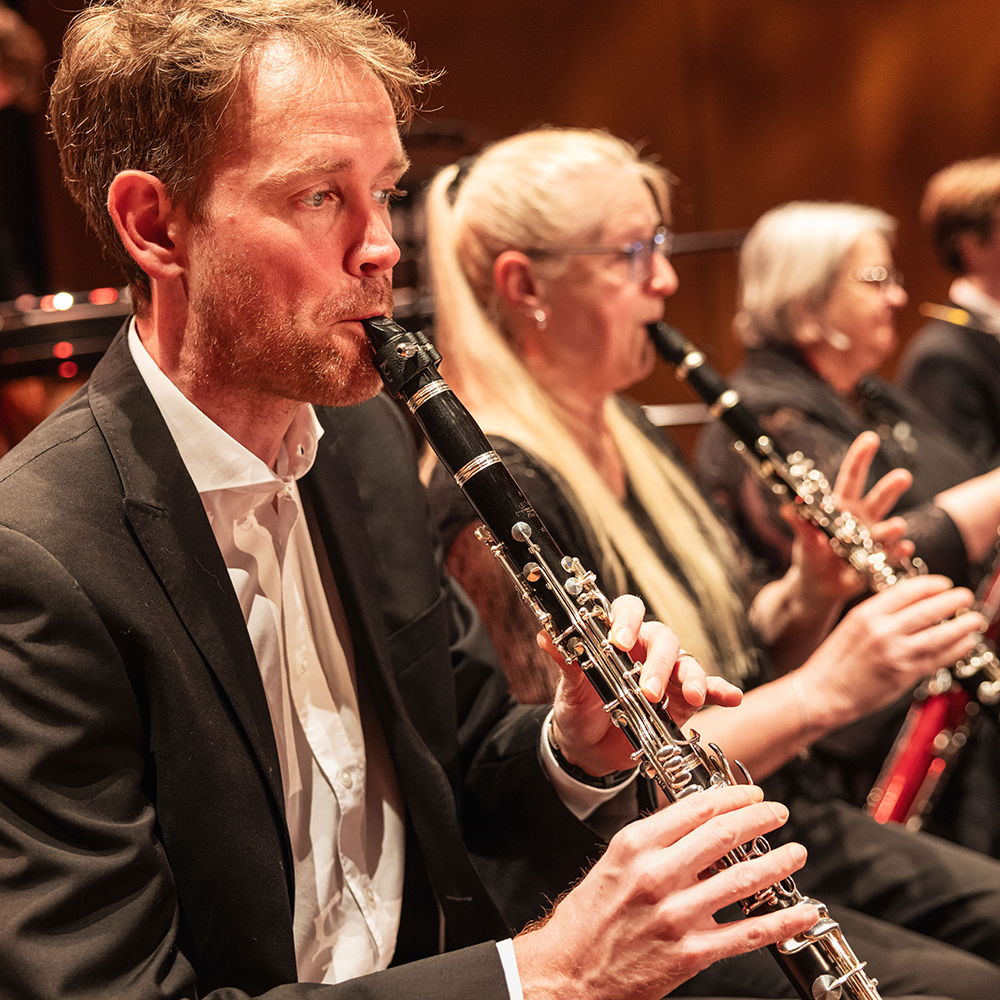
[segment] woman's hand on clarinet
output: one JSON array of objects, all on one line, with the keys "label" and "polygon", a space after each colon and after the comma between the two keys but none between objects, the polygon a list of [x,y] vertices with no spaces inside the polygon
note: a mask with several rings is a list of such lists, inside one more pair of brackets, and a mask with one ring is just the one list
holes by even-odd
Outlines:
[{"label": "woman's hand on clarinet", "polygon": [[[836,624],[848,599],[867,590],[869,583],[836,551],[825,533],[800,516],[801,509],[787,503],[780,512],[795,532],[791,565],[783,577],[769,582],[758,591],[751,608],[751,619],[761,643],[768,650],[776,673],[781,674],[802,664]],[[879,447],[879,437],[873,432],[862,432],[847,451],[832,491],[832,500],[839,510],[850,512],[886,550],[890,560],[897,564],[913,555],[913,543],[902,537],[907,529],[903,517],[885,518],[912,480],[910,473],[899,468],[885,475],[863,496],[871,462]]]},{"label": "woman's hand on clarinet", "polygon": [[[743,698],[740,690],[719,677],[707,676],[693,656],[682,651],[678,639],[671,629],[659,622],[644,620],[645,606],[635,596],[621,596],[612,603],[610,636],[613,643],[641,667],[639,685],[649,702],[667,701],[671,717],[681,726],[703,705],[737,706]],[[562,671],[554,702],[553,736],[567,760],[596,776],[633,767],[632,746],[611,720],[596,692],[577,663],[566,664],[544,632],[539,634],[539,642],[558,662]]]},{"label": "woman's hand on clarinet", "polygon": [[[872,538],[886,550],[890,558],[897,563],[914,555],[914,544],[904,537],[907,525],[901,516],[886,517],[912,482],[912,476],[906,469],[894,469],[878,480],[866,494],[864,490],[871,464],[880,446],[879,436],[874,431],[864,431],[853,441],[842,462],[832,489],[833,500],[838,509],[848,511],[866,526]],[[798,569],[802,589],[808,592],[810,600],[843,601],[863,591],[867,584],[848,563],[834,552],[829,540],[823,532],[797,515],[792,503],[782,509],[782,516],[795,530],[791,564]]]},{"label": "woman's hand on clarinet", "polygon": [[791,875],[803,865],[807,852],[795,842],[707,877],[708,870],[728,852],[783,825],[788,810],[778,803],[766,802],[756,786],[729,786],[684,798],[670,808],[628,825],[611,840],[607,850],[579,885],[560,900],[549,917],[515,938],[514,945],[525,1000],[657,1000],[715,961],[784,940],[812,926],[819,917],[815,907],[809,904],[726,923],[715,923],[715,912]]}]

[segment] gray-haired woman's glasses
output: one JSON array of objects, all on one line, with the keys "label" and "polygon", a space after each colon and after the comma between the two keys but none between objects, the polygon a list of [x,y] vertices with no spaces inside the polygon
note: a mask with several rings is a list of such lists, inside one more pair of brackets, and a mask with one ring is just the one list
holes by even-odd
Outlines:
[{"label": "gray-haired woman's glasses", "polygon": [[650,279],[652,272],[652,261],[654,254],[669,260],[673,246],[674,234],[665,227],[658,227],[650,239],[638,241],[627,245],[615,247],[603,246],[572,246],[526,249],[522,252],[530,256],[595,255],[621,255],[627,259],[628,279],[641,285]]},{"label": "gray-haired woman's glasses", "polygon": [[881,265],[863,267],[850,270],[847,276],[849,280],[865,283],[882,291],[890,290],[893,286],[903,289],[903,274],[894,268],[887,268]]}]

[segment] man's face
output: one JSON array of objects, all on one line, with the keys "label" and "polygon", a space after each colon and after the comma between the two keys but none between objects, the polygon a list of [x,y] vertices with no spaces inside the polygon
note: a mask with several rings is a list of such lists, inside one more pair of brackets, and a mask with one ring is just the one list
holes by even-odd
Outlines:
[{"label": "man's face", "polygon": [[330,405],[350,405],[372,396],[379,387],[360,319],[391,311],[391,269],[400,255],[390,233],[389,200],[406,166],[390,102],[382,84],[349,63],[304,58],[279,41],[268,45],[227,114],[222,145],[212,162],[205,220],[191,229],[186,275],[189,306],[187,329],[198,370],[192,374],[202,392],[234,393],[248,403],[276,398]]}]

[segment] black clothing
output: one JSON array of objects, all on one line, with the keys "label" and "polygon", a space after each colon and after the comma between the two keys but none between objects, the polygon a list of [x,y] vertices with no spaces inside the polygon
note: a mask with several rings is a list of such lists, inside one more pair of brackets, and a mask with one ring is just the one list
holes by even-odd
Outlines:
[{"label": "black clothing", "polygon": [[1000,337],[979,327],[980,319],[968,309],[961,309],[969,318],[968,323],[960,325],[936,319],[917,332],[902,355],[896,380],[932,414],[945,425],[966,452],[984,471],[1000,465]]},{"label": "black clothing", "polygon": [[[799,451],[815,462],[832,484],[850,443],[864,430],[876,430],[882,440],[868,476],[868,486],[895,467],[910,469],[914,483],[898,502],[893,512],[906,514],[908,533],[929,570],[947,575],[957,584],[974,585],[981,570],[969,566],[961,535],[951,518],[932,502],[935,495],[980,473],[980,467],[907,392],[872,375],[863,380],[850,404],[810,368],[796,346],[774,345],[747,350],[746,363],[729,381],[784,454]],[[780,575],[788,568],[792,531],[777,513],[782,501],[766,488],[742,458],[732,448],[733,435],[723,424],[710,424],[702,433],[697,449],[698,483],[721,515],[727,518],[754,556],[762,579]],[[1000,858],[1000,771],[994,726],[983,723],[976,728],[925,828],[974,849]],[[906,699],[824,738],[812,748],[812,765],[825,771],[829,788],[843,800],[862,807],[903,721],[908,703]]]},{"label": "black clothing", "polygon": [[[972,457],[904,390],[872,375],[863,380],[850,405],[808,366],[797,347],[772,345],[748,350],[745,365],[728,380],[785,455],[798,451],[814,461],[832,485],[849,444],[864,430],[876,430],[883,441],[869,471],[868,486],[895,467],[907,468],[913,475],[913,485],[899,500],[893,513],[904,513],[918,554],[932,571],[944,574],[960,585],[973,586],[982,570],[969,566],[962,537],[950,517],[931,502],[935,495],[982,472]],[[724,425],[717,423],[705,427],[697,447],[698,485],[754,555],[761,577],[781,576],[789,564],[792,532],[777,512],[783,500],[772,493],[732,448],[733,436]],[[977,726],[924,828],[967,846],[1000,858],[1000,759],[995,726],[984,721]],[[843,800],[862,807],[904,719],[907,699],[825,737],[812,748],[813,766],[825,770],[828,787]]]},{"label": "black clothing", "polygon": [[[412,963],[336,986],[294,985],[293,868],[277,752],[266,697],[244,618],[202,502],[121,334],[79,394],[0,461],[0,843],[0,995],[28,1000],[157,1000],[258,995],[302,997],[508,1000],[495,940],[512,929],[491,898],[471,855],[482,855],[501,879],[506,858],[527,858],[538,868],[533,891],[520,893],[533,913],[574,879],[602,842],[563,806],[539,765],[537,748],[544,708],[514,705],[481,624],[462,592],[442,573],[408,430],[394,404],[383,396],[361,406],[317,411],[325,430],[314,465],[299,487],[330,564],[349,621],[361,696],[377,713],[405,802],[408,830],[403,913],[395,960]],[[450,954],[413,963],[437,952],[440,927]]]},{"label": "black clothing", "polygon": [[[909,530],[919,555],[932,571],[946,574],[958,585],[972,582],[961,536],[949,516],[930,502],[936,494],[977,475],[982,470],[921,407],[902,390],[873,375],[861,381],[852,406],[809,367],[796,347],[769,346],[747,350],[746,363],[728,381],[785,455],[799,451],[814,462],[832,484],[848,447],[862,430],[876,430],[883,441],[869,472],[868,486],[897,466],[913,472],[913,485],[898,501],[895,513],[906,512]],[[777,514],[783,500],[760,482],[757,476],[732,448],[733,435],[722,423],[708,424],[699,438],[696,460],[698,484],[710,501],[731,523],[760,566],[762,574],[769,578],[781,576],[789,566],[792,530]]]}]

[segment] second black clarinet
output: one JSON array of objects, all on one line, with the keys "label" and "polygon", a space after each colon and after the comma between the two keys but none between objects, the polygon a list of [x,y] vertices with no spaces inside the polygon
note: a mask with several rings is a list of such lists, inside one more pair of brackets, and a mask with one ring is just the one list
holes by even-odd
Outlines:
[{"label": "second black clarinet", "polygon": [[[660,321],[647,327],[658,354],[673,366],[678,379],[686,380],[705,402],[713,416],[725,424],[734,435],[734,447],[762,480],[793,502],[796,513],[826,533],[835,552],[857,570],[873,593],[882,591],[923,570],[919,560],[895,562],[871,536],[864,523],[836,503],[825,475],[801,451],[784,455],[737,394],[707,362],[703,353],[672,326]],[[1000,720],[1000,660],[982,636],[970,654],[942,675],[944,683],[938,680],[920,691],[868,799],[866,811],[880,822],[898,822],[912,829],[919,829],[964,741],[967,715],[982,708],[993,720]]]}]

